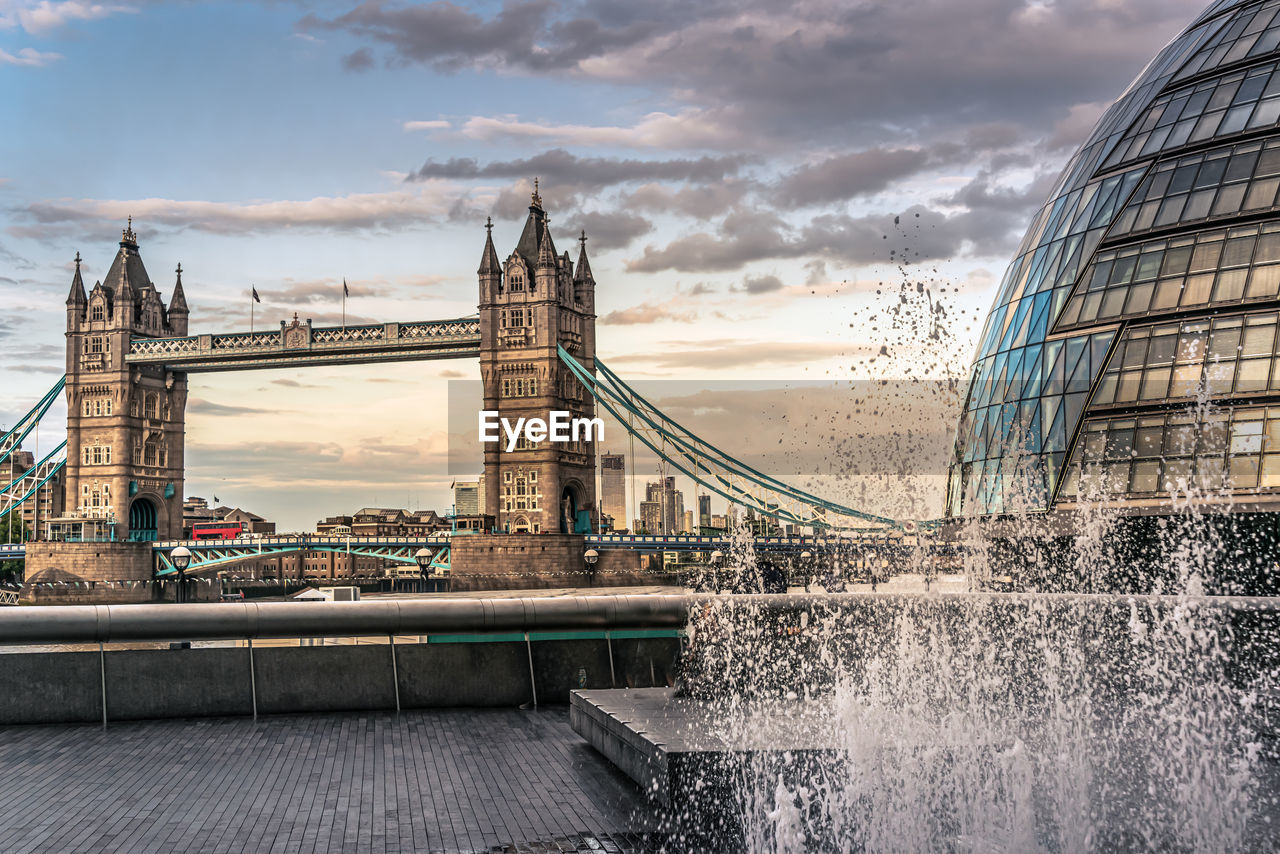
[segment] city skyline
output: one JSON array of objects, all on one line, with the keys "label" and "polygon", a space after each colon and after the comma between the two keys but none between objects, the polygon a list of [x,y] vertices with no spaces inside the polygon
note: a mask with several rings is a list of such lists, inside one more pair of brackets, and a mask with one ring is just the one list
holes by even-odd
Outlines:
[{"label": "city skyline", "polygon": [[[264,298],[253,321],[266,328],[297,313],[322,324],[342,322],[342,283],[348,281],[347,323],[456,317],[475,313],[475,270],[488,214],[503,252],[513,245],[532,179],[539,175],[561,240],[586,229],[599,288],[601,355],[630,377],[799,380],[964,372],[995,284],[1032,206],[1108,100],[1196,10],[1190,2],[1039,5],[923,3],[912,7],[661,7],[647,28],[613,4],[394,8],[345,4],[121,5],[0,3],[0,93],[9,134],[0,143],[6,227],[0,238],[0,337],[9,355],[0,366],[0,422],[9,423],[45,391],[60,371],[62,301],[79,251],[88,285],[104,275],[125,217],[132,215],[147,266],[166,299],[181,261],[194,332],[248,329],[251,287]],[[448,505],[447,428],[432,413],[448,379],[474,377],[475,366],[462,363],[201,376],[191,383],[186,492],[227,494],[289,526],[400,494],[427,507]],[[945,307],[945,347],[885,320],[904,281],[931,281],[928,305]],[[1040,65],[1024,79],[994,69],[978,55],[1018,58],[1034,51]],[[922,41],[955,30],[984,49],[962,54]],[[183,52],[165,48],[182,33]]]}]

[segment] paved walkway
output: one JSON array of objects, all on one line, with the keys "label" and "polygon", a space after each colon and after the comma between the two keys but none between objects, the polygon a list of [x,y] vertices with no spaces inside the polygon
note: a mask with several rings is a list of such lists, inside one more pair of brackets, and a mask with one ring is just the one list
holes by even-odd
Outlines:
[{"label": "paved walkway", "polygon": [[654,823],[637,789],[569,728],[566,707],[537,710],[456,710],[305,716],[114,723],[107,729],[83,725],[0,728],[0,852],[19,852],[461,852],[644,851],[650,846],[639,834]]}]

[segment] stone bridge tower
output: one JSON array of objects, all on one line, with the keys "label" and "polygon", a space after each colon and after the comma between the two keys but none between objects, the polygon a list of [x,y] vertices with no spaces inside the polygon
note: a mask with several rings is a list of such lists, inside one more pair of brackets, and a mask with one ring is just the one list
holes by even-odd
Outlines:
[{"label": "stone bridge tower", "polygon": [[[595,284],[588,260],[584,232],[576,268],[567,251],[558,256],[536,183],[523,231],[513,252],[502,263],[493,245],[491,220],[479,270],[480,361],[484,410],[497,411],[513,424],[518,417],[548,419],[552,410],[569,411],[571,418],[594,418],[595,402],[557,356],[558,343],[594,374],[595,336]],[[484,444],[485,510],[495,516],[498,529],[518,533],[588,533],[596,531],[595,442],[558,443],[547,440],[532,444],[522,440],[516,449],[507,453],[505,442]]]},{"label": "stone bridge tower", "polygon": [[87,294],[81,275],[79,254],[67,304],[66,357],[67,431],[66,516],[95,521],[85,529],[131,542],[180,538],[182,523],[184,448],[184,417],[187,394],[187,376],[158,367],[135,367],[124,362],[133,338],[186,336],[189,314],[181,280],[181,264],[168,307],[145,269],[130,219],[108,272]]}]

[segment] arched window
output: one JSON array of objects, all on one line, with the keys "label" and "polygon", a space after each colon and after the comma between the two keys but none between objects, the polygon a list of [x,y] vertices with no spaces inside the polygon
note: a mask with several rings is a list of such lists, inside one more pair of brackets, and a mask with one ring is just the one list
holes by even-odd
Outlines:
[{"label": "arched window", "polygon": [[109,399],[107,399],[104,404],[104,414],[108,416],[112,415],[112,401]]},{"label": "arched window", "polygon": [[145,398],[145,414],[147,418],[154,420],[159,418],[159,394],[147,394]]},{"label": "arched window", "polygon": [[88,417],[91,415],[91,401],[86,398],[83,402],[83,416]]},{"label": "arched window", "polygon": [[510,272],[508,279],[508,283],[510,291],[515,292],[522,292],[525,288],[524,272],[518,268],[513,268]]},{"label": "arched window", "polygon": [[105,312],[103,307],[100,303],[96,303],[92,308],[91,313],[91,320],[96,321],[101,321],[105,319]]}]

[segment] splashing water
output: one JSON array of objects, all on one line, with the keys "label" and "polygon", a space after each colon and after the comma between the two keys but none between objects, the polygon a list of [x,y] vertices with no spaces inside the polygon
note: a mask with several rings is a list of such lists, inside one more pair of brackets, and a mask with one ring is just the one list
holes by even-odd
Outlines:
[{"label": "splashing water", "polygon": [[[1147,541],[1129,542],[1104,476],[1085,476],[1070,527],[1030,514],[996,528],[976,519],[958,524],[967,575],[976,582],[1007,575],[1015,564],[1032,592],[806,597],[721,597],[697,610],[690,627],[697,642],[684,670],[709,722],[736,751],[698,783],[722,792],[723,812],[713,821],[690,805],[678,805],[670,819],[677,838],[695,841],[728,833],[711,847],[766,852],[837,851],[1051,852],[1271,850],[1272,820],[1280,820],[1274,781],[1277,757],[1266,739],[1268,698],[1278,696],[1274,661],[1280,643],[1280,611],[1264,600],[1204,596],[1224,556],[1241,550],[1225,536],[1222,484],[1183,480],[1165,485],[1169,498]],[[761,577],[749,540],[740,530],[728,559],[745,580]],[[1212,408],[1204,394],[1198,404],[1199,423],[1215,430]],[[1114,593],[1145,572],[1141,596]]]}]

